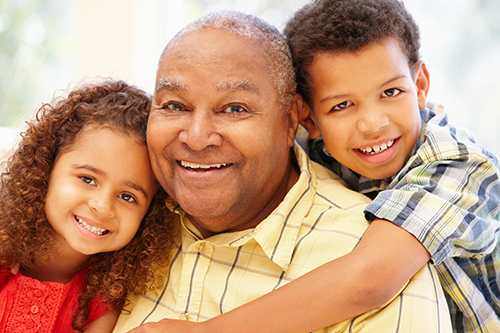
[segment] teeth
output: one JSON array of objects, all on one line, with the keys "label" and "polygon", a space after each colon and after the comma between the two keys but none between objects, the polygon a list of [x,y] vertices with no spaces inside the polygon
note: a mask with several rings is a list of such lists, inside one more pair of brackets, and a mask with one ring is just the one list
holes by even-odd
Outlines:
[{"label": "teeth", "polygon": [[194,169],[205,169],[216,168],[220,168],[227,165],[228,164],[214,164],[208,165],[193,163],[182,161],[181,160],[181,165],[184,167]]},{"label": "teeth", "polygon": [[77,216],[75,216],[76,219],[79,224],[84,227],[88,231],[98,235],[102,235],[108,230],[89,225],[86,221],[85,221]]},{"label": "teeth", "polygon": [[376,145],[372,147],[368,147],[363,149],[360,149],[358,150],[366,154],[375,154],[380,153],[384,151],[393,145],[394,141],[395,140],[391,140],[386,143],[382,143],[380,146]]}]

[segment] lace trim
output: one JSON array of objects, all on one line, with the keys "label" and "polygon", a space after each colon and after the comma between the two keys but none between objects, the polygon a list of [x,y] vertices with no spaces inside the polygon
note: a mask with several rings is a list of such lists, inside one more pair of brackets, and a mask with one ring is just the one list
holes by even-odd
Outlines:
[{"label": "lace trim", "polygon": [[6,331],[16,333],[48,333],[52,332],[63,302],[68,292],[70,284],[66,285],[59,283],[46,283],[26,277],[22,276],[16,282],[18,288],[14,300],[11,312],[6,325]]}]

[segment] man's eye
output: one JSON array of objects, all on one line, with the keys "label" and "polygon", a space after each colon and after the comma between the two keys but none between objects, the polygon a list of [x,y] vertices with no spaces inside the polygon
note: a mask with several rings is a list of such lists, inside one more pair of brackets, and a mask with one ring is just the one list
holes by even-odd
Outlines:
[{"label": "man's eye", "polygon": [[96,184],[94,179],[90,177],[86,176],[80,176],[79,178],[85,183],[90,185],[94,185]]},{"label": "man's eye", "polygon": [[396,88],[392,88],[384,91],[382,95],[384,97],[393,97],[399,95],[401,92],[402,91]]},{"label": "man's eye", "polygon": [[176,103],[169,103],[165,105],[164,108],[167,109],[174,111],[184,111],[185,109],[183,105]]},{"label": "man's eye", "polygon": [[345,101],[336,105],[332,108],[332,111],[339,111],[344,109],[354,104],[350,101]]},{"label": "man's eye", "polygon": [[119,197],[124,200],[128,202],[136,202],[136,200],[132,195],[127,193],[123,193],[122,195],[121,193]]},{"label": "man's eye", "polygon": [[244,110],[246,109],[239,105],[229,105],[231,106],[227,106],[223,111],[226,113],[240,113],[246,111]]}]

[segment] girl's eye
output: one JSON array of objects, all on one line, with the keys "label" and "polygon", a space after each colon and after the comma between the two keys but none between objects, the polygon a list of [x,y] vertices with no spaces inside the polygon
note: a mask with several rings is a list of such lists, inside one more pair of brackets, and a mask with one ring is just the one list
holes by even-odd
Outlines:
[{"label": "girl's eye", "polygon": [[396,88],[392,88],[384,91],[382,95],[384,97],[393,97],[399,95],[401,92],[401,90]]},{"label": "girl's eye", "polygon": [[246,111],[244,110],[246,109],[239,105],[229,105],[231,106],[227,106],[223,111],[226,113],[240,113]]},{"label": "girl's eye", "polygon": [[96,183],[94,179],[90,177],[86,176],[80,176],[79,178],[85,183],[91,185],[96,185]]},{"label": "girl's eye", "polygon": [[354,104],[350,101],[345,101],[341,103],[336,105],[332,108],[332,111],[339,111],[345,109]]},{"label": "girl's eye", "polygon": [[124,200],[128,202],[136,202],[136,200],[132,195],[127,193],[122,193],[124,194],[120,194],[119,197]]}]

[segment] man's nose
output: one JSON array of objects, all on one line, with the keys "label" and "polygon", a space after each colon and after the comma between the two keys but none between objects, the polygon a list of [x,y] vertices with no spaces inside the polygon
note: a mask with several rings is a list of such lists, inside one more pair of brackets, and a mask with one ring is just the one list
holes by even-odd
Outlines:
[{"label": "man's nose", "polygon": [[194,110],[191,114],[184,130],[179,133],[179,140],[189,146],[193,150],[200,151],[210,146],[218,146],[222,145],[222,138],[218,131],[216,120],[217,115],[210,110]]}]

